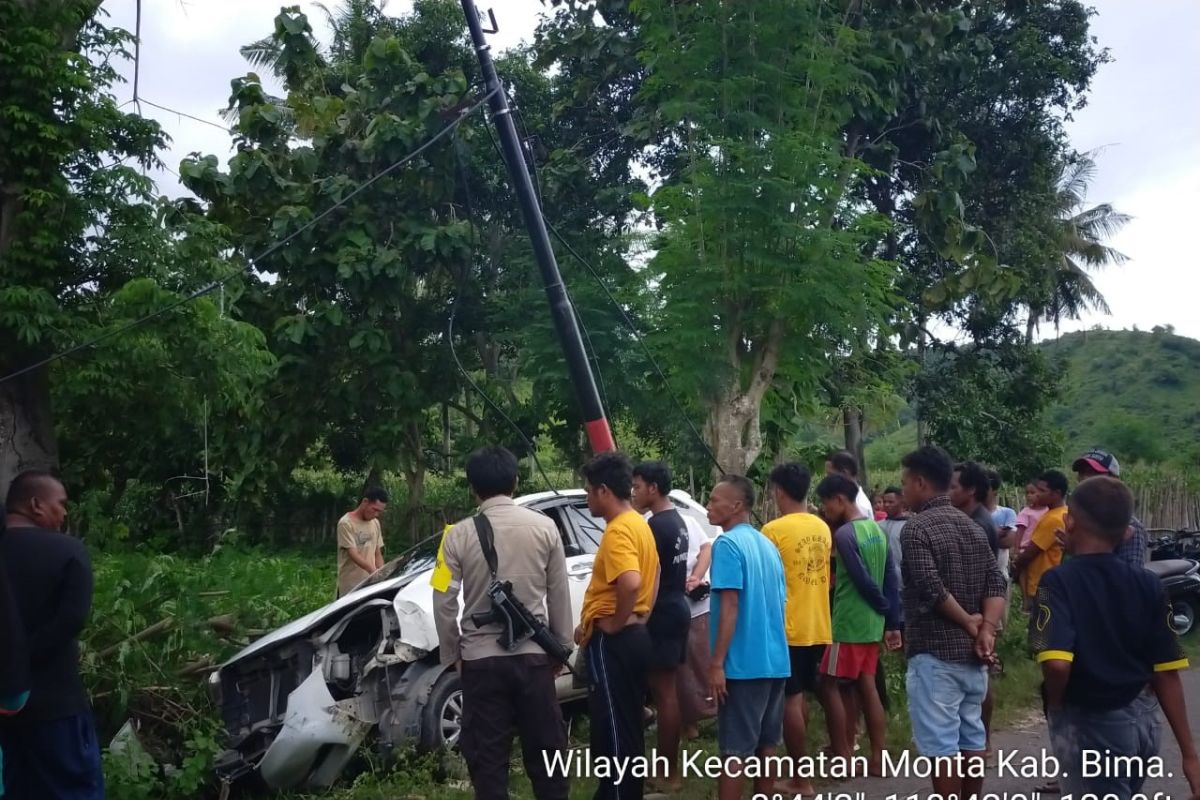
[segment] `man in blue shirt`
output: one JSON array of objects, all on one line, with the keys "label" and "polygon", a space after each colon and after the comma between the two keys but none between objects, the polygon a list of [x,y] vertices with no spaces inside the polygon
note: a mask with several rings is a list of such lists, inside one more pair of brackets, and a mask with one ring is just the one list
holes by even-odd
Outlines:
[{"label": "man in blue shirt", "polygon": [[[718,745],[727,765],[717,784],[719,800],[740,798],[743,782],[740,762],[745,758],[769,756],[781,741],[785,682],[791,671],[785,624],[786,589],[782,561],[776,547],[748,522],[754,499],[754,487],[744,476],[727,475],[714,487],[707,504],[709,521],[725,532],[713,543],[711,575],[712,601],[710,688],[718,704]],[[773,776],[755,779],[755,793],[770,794],[774,788]]]}]

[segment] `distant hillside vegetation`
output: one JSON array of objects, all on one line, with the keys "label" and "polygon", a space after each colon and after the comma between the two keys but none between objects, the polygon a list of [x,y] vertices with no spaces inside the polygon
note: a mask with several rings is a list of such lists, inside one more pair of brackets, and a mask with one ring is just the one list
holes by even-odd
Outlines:
[{"label": "distant hillside vegetation", "polygon": [[[1062,372],[1060,399],[1050,408],[1050,419],[1065,433],[1067,447],[1064,459],[1095,445],[1114,451],[1123,462],[1200,464],[1200,341],[1176,335],[1168,329],[1156,328],[1150,332],[1097,330],[1072,333],[1042,344],[1045,351]],[[898,467],[899,457],[915,443],[915,425],[908,421],[867,443],[867,464],[884,469]],[[901,416],[901,421],[912,418],[908,409]]]},{"label": "distant hillside vegetation", "polygon": [[1060,401],[1051,408],[1051,419],[1064,430],[1071,450],[1102,444],[1120,455],[1123,460],[1156,462],[1170,460],[1197,462],[1200,457],[1200,341],[1176,335],[1169,330],[1157,327],[1152,331],[1090,331],[1073,333],[1043,344],[1044,351],[1064,369]]}]

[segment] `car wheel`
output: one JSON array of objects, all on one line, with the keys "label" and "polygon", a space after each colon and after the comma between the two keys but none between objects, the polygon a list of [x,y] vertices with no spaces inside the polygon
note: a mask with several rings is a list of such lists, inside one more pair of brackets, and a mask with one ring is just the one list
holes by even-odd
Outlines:
[{"label": "car wheel", "polygon": [[1171,605],[1172,619],[1172,626],[1178,636],[1183,636],[1190,632],[1195,625],[1196,617],[1196,610],[1194,605],[1190,600],[1184,599],[1173,600]]},{"label": "car wheel", "polygon": [[431,691],[428,701],[423,709],[420,742],[421,749],[428,751],[443,749],[458,749],[462,726],[463,695],[460,677],[454,669],[447,669],[436,681]]}]

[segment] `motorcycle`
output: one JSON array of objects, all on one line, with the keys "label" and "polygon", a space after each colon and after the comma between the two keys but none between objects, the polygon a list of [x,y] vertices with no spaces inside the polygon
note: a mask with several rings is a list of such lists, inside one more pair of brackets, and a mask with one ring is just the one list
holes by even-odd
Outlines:
[{"label": "motorcycle", "polygon": [[1172,626],[1179,636],[1184,636],[1195,627],[1197,615],[1200,611],[1200,531],[1156,529],[1149,532],[1153,534],[1161,534],[1150,542],[1150,560],[1145,567],[1155,574],[1163,584],[1171,604]]}]

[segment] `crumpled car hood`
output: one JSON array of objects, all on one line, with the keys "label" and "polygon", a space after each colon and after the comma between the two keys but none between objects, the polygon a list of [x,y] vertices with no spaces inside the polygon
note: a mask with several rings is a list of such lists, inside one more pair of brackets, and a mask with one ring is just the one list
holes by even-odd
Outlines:
[{"label": "crumpled car hood", "polygon": [[337,618],[345,611],[373,598],[394,594],[415,581],[423,578],[427,584],[432,570],[426,570],[391,579],[350,593],[321,608],[314,611],[275,630],[252,643],[233,656],[221,665],[222,669],[252,656],[258,655],[280,644],[307,634],[311,632],[325,622]]}]

